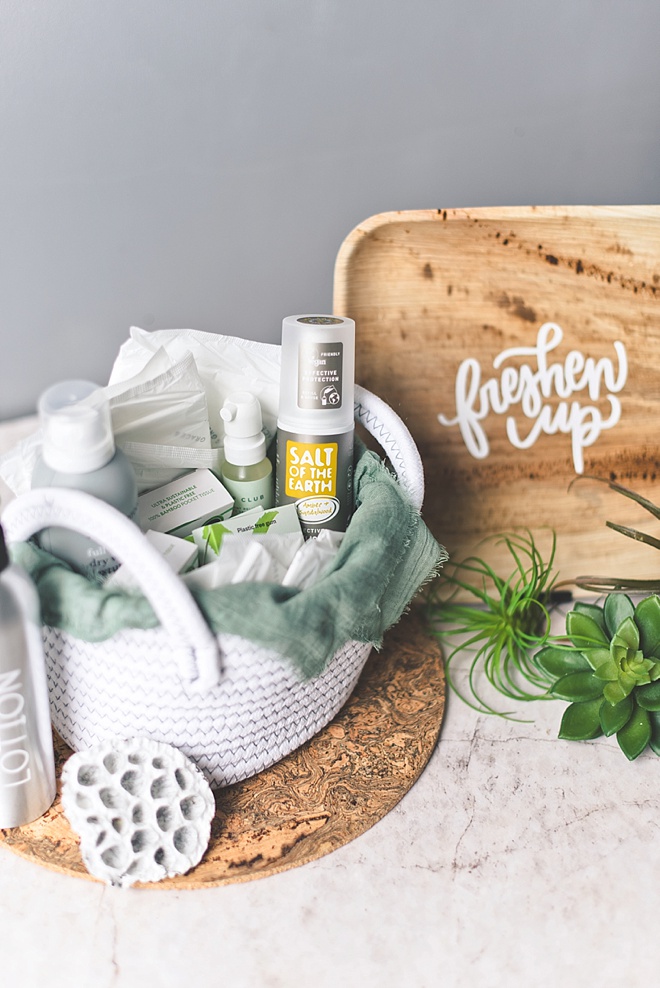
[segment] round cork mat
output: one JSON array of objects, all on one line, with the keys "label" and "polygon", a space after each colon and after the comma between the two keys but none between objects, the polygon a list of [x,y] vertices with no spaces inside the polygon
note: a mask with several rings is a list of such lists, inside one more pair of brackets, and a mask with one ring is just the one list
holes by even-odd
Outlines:
[{"label": "round cork mat", "polygon": [[[438,737],[445,707],[444,669],[439,645],[424,629],[419,613],[413,611],[388,633],[382,652],[373,652],[351,697],[335,719],[310,741],[269,769],[249,779],[218,791],[209,845],[200,863],[186,875],[133,887],[195,889],[251,880],[304,864],[347,844],[385,816],[414,784],[428,762]],[[0,842],[21,856],[55,870],[91,880],[80,855],[77,838],[63,813],[58,789],[56,800],[46,815],[24,827],[0,830]],[[57,775],[72,751],[56,736]]]}]

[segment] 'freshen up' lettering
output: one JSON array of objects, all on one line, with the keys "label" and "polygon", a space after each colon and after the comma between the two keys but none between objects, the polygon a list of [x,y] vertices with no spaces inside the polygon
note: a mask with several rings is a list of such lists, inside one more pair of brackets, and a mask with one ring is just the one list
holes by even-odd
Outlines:
[{"label": "'freshen up' lettering", "polygon": [[[559,433],[571,435],[574,468],[579,475],[584,469],[583,450],[593,444],[604,430],[613,428],[620,420],[621,404],[616,395],[625,386],[628,370],[626,350],[622,341],[613,342],[618,367],[608,358],[593,359],[576,350],[569,351],[563,363],[548,363],[548,356],[563,340],[563,331],[557,323],[547,322],[539,328],[535,347],[515,347],[502,351],[493,361],[494,370],[501,370],[500,378],[493,377],[481,383],[481,366],[475,358],[468,358],[461,363],[457,373],[455,387],[456,416],[450,419],[439,413],[438,419],[443,426],[458,425],[466,447],[474,458],[483,459],[489,455],[488,437],[481,423],[490,414],[506,414],[512,406],[519,405],[522,413],[532,424],[526,435],[521,435],[516,420],[510,414],[506,420],[506,432],[510,443],[517,449],[529,449],[543,432],[548,435]],[[536,365],[503,366],[512,357],[532,357]],[[610,407],[606,416],[594,403],[605,397]],[[585,391],[591,403],[583,404],[570,397]],[[545,402],[554,395],[561,399],[555,407]]]}]

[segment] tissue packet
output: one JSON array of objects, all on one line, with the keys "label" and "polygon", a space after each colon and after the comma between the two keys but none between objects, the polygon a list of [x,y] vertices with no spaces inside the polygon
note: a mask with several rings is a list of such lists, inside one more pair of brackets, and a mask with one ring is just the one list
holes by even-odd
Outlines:
[{"label": "tissue packet", "polygon": [[206,521],[221,519],[232,514],[234,499],[210,470],[195,470],[172,483],[138,496],[138,522],[143,531],[150,529],[175,535],[184,538]]},{"label": "tissue packet", "polygon": [[293,503],[271,509],[255,508],[217,523],[206,525],[194,530],[188,538],[198,546],[202,562],[208,561],[209,553],[218,555],[225,537],[230,534],[248,537],[275,534],[296,536],[296,543],[290,540],[290,544],[302,545],[302,533],[296,508]]}]

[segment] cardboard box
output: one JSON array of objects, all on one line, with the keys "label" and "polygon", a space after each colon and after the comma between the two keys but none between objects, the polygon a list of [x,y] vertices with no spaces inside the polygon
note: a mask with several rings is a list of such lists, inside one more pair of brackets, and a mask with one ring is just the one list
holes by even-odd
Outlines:
[{"label": "cardboard box", "polygon": [[138,499],[138,515],[140,527],[145,531],[153,530],[170,534],[183,538],[205,523],[219,521],[232,514],[234,502],[230,494],[210,470],[199,469],[191,472],[164,486],[141,495]]}]

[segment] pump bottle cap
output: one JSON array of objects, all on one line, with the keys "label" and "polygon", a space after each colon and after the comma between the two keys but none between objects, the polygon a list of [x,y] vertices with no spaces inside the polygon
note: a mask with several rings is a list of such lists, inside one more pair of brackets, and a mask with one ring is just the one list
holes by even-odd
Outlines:
[{"label": "pump bottle cap", "polygon": [[225,434],[224,445],[225,458],[229,463],[239,466],[247,466],[259,463],[266,455],[266,442],[262,427],[263,423],[260,403],[252,393],[244,391],[232,394],[225,401],[220,412],[224,425]]},{"label": "pump bottle cap", "polygon": [[115,453],[115,444],[108,402],[97,385],[89,381],[75,380],[59,383],[46,390],[39,399],[39,413],[43,431],[42,457],[47,466],[56,471],[67,473],[89,473],[102,467],[111,460]]}]

